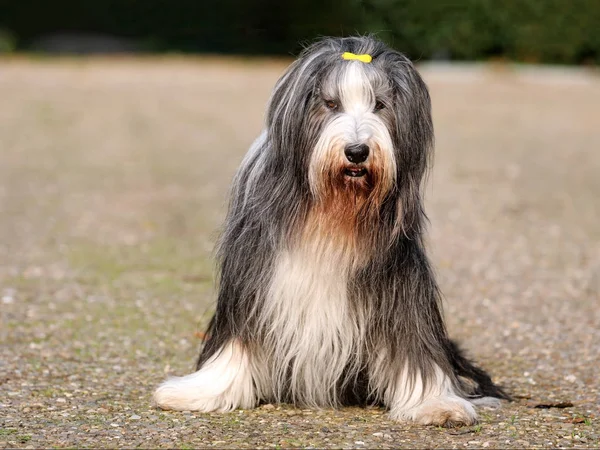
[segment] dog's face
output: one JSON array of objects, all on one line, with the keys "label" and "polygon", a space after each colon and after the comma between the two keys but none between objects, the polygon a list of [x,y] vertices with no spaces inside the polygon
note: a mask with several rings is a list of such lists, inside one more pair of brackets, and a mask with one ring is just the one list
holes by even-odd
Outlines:
[{"label": "dog's face", "polygon": [[310,159],[309,174],[310,185],[315,197],[320,198],[329,194],[331,188],[351,191],[361,194],[367,194],[375,190],[381,193],[387,192],[392,188],[396,175],[396,163],[393,140],[390,131],[394,127],[395,116],[393,108],[393,90],[388,78],[372,67],[359,61],[342,61],[342,64],[337,64],[323,79],[314,94],[309,114],[313,124],[321,128],[318,140],[314,145]]},{"label": "dog's face", "polygon": [[[409,60],[401,54],[370,38],[344,38],[333,40],[329,39],[308,48],[290,67],[277,83],[269,108],[267,123],[273,149],[289,171],[306,183],[315,202],[328,205],[330,212],[332,201],[341,215],[345,211],[355,215],[368,210],[376,213],[385,202],[394,201],[396,225],[405,230],[420,212],[420,184],[428,162],[433,140],[429,95],[425,85]],[[344,52],[371,56],[371,62],[343,58]]]}]

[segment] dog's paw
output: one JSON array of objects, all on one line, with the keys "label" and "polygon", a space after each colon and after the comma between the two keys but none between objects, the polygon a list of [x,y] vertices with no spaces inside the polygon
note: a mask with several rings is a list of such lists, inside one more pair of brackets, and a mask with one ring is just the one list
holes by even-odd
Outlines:
[{"label": "dog's paw", "polygon": [[226,345],[204,364],[200,370],[187,376],[171,378],[158,387],[154,394],[154,402],[160,408],[169,410],[212,412],[226,412],[238,408],[248,409],[254,407],[258,401],[258,397],[250,371],[248,358],[239,342],[235,341]]},{"label": "dog's paw", "polygon": [[217,391],[211,392],[210,385],[204,386],[187,383],[186,377],[176,377],[168,380],[156,389],[153,396],[155,404],[160,408],[166,410],[188,411],[211,412],[225,412],[234,409],[236,406],[234,399],[228,397],[225,393]]},{"label": "dog's paw", "polygon": [[160,385],[153,394],[153,398],[155,405],[164,410],[191,411],[211,412],[216,410],[217,402],[211,401],[209,397],[200,394],[196,389],[192,390],[179,385],[178,378],[173,378]]},{"label": "dog's paw", "polygon": [[407,411],[390,411],[391,417],[397,419],[410,419],[422,425],[431,425],[447,427],[453,427],[473,425],[477,422],[477,415],[473,406],[471,403],[457,396],[445,396],[443,397],[435,397],[427,399],[418,405]]}]

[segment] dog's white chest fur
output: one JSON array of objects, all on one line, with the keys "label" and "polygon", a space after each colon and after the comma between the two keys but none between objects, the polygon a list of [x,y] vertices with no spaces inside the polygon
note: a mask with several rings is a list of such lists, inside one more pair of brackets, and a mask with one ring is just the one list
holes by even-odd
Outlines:
[{"label": "dog's white chest fur", "polygon": [[[282,252],[278,257],[272,280],[261,316],[261,322],[266,332],[264,351],[272,371],[269,385],[282,387],[290,383],[288,392],[294,399],[308,405],[333,405],[337,403],[336,388],[346,367],[358,361],[357,341],[362,329],[348,301],[348,258],[338,252],[327,242],[313,240],[298,248]],[[283,397],[284,392],[273,392],[276,398]]]}]

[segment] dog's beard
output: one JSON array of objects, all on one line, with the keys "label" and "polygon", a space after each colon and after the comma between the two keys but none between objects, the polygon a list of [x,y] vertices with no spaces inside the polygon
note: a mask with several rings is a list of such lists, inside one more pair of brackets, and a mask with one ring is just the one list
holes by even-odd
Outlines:
[{"label": "dog's beard", "polygon": [[365,163],[353,164],[344,157],[343,146],[336,145],[315,150],[315,157],[312,161],[309,176],[313,198],[313,202],[306,225],[306,232],[313,234],[320,234],[330,240],[335,240],[342,249],[354,253],[361,260],[368,258],[369,250],[376,236],[381,206],[393,187],[395,176],[395,163],[390,159],[392,152],[381,148],[380,144],[369,141],[370,155]]},{"label": "dog's beard", "polygon": [[385,196],[391,188],[391,174],[387,173],[384,165],[382,151],[374,145],[370,145],[371,154],[367,162],[355,164],[350,162],[343,157],[343,149],[334,147],[327,150],[322,161],[315,161],[311,171],[311,186],[316,206],[330,212],[331,216],[337,217],[341,220],[357,219],[374,213]]}]

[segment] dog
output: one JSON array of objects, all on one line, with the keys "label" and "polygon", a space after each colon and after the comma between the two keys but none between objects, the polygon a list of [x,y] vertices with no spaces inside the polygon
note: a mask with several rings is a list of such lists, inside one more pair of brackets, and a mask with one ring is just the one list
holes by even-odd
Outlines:
[{"label": "dog", "polygon": [[452,426],[475,424],[477,415],[474,405],[497,405],[508,396],[486,372],[469,361],[447,334],[441,310],[441,296],[424,247],[425,217],[421,187],[432,156],[434,137],[428,89],[409,58],[371,37],[324,38],[306,48],[276,83],[267,111],[266,128],[250,148],[235,177],[227,216],[218,248],[219,286],[216,310],[208,329],[195,374],[169,379],[155,390],[154,401],[162,409],[227,412],[237,408],[250,409],[264,402],[282,402],[316,408],[374,404],[385,405],[391,418],[427,425]]}]

